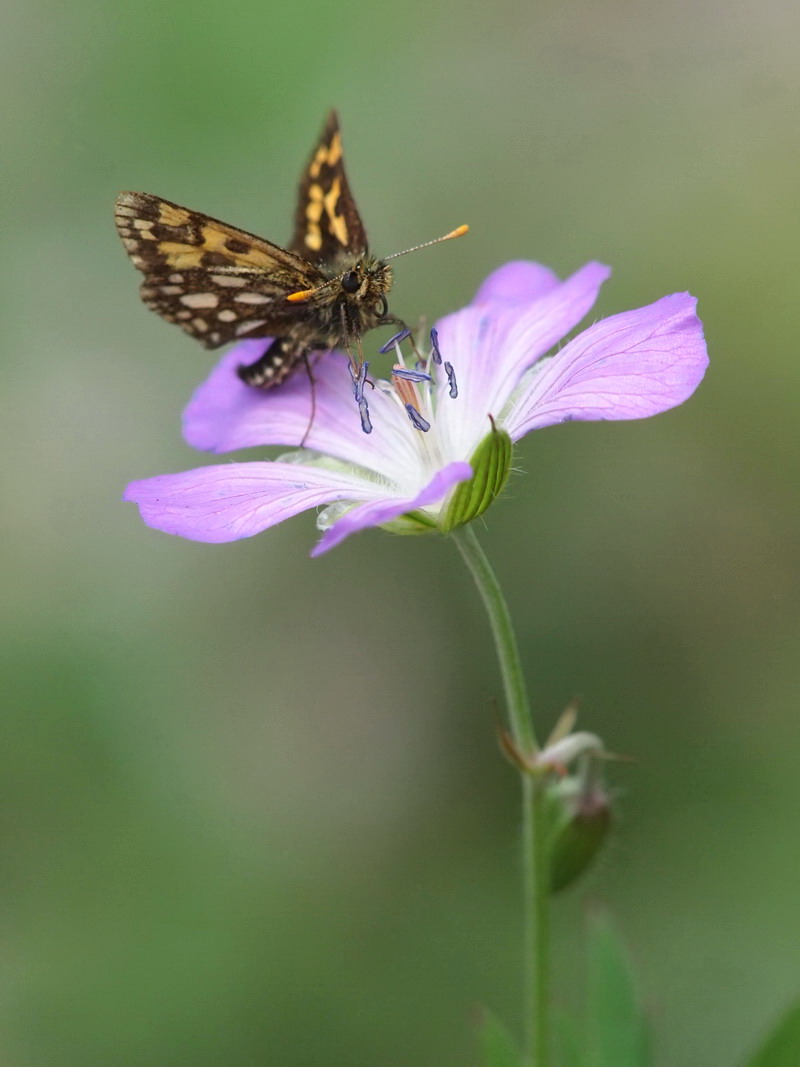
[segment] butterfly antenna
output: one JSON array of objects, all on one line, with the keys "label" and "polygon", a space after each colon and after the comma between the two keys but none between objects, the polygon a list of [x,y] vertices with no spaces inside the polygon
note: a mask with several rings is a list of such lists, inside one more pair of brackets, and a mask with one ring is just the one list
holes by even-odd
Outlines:
[{"label": "butterfly antenna", "polygon": [[303,302],[309,299],[315,293],[331,285],[336,279],[330,279],[311,289],[299,291],[288,294],[286,298],[288,302],[296,303]]},{"label": "butterfly antenna", "polygon": [[[435,239],[417,245],[405,250],[384,257],[384,262],[442,242],[465,235],[469,230],[469,225],[463,224],[447,234]],[[348,272],[346,271],[336,278],[330,279],[311,289],[298,291],[287,295],[286,300],[295,304],[307,301],[315,293],[341,279]]]},{"label": "butterfly antenna", "polygon": [[469,225],[462,225],[447,234],[436,239],[428,241],[397,253],[384,257],[385,260],[390,260],[427,247],[458,237],[465,235],[469,229]]}]

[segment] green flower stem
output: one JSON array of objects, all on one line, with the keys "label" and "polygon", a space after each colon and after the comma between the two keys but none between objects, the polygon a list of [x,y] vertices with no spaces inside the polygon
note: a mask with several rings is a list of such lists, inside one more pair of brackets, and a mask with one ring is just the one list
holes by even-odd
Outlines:
[{"label": "green flower stem", "polygon": [[550,897],[549,859],[547,844],[544,795],[541,781],[528,774],[522,774],[523,817],[522,824],[524,935],[524,1038],[525,1064],[529,1067],[547,1067],[549,1038],[549,973],[550,951],[549,905]]},{"label": "green flower stem", "polygon": [[[523,809],[522,816],[522,852],[524,908],[524,975],[525,1064],[529,1067],[548,1067],[549,980],[549,879],[544,794],[541,781],[530,773],[521,773]],[[475,581],[488,614],[502,675],[509,729],[518,752],[525,757],[532,758],[538,750],[515,634],[506,602],[496,577],[470,525],[453,530],[452,535]]]},{"label": "green flower stem", "polygon": [[465,525],[453,531],[452,535],[475,581],[488,614],[501,671],[506,700],[509,728],[517,749],[525,756],[534,756],[538,749],[534,731],[518,647],[509,611],[499,583],[487,558],[470,525]]}]

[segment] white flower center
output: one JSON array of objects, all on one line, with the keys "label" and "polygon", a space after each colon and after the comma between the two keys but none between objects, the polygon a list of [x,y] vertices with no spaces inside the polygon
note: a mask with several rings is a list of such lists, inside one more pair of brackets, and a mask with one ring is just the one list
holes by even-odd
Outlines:
[{"label": "white flower center", "polygon": [[443,363],[439,351],[436,329],[431,331],[431,348],[427,356],[421,356],[414,345],[414,364],[409,366],[399,345],[409,336],[409,330],[397,335],[381,351],[394,347],[396,358],[390,381],[381,380],[376,383],[378,388],[403,410],[410,423],[418,457],[417,476],[418,488],[424,484],[453,457],[445,456],[441,435],[436,432],[436,413],[444,383],[435,381],[436,365],[443,365],[447,378],[446,387],[451,398],[455,399],[458,394],[455,373],[450,363]]}]

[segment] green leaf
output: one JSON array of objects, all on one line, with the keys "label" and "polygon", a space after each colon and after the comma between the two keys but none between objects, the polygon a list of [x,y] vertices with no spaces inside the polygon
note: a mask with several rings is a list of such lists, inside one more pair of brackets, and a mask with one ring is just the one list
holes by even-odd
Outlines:
[{"label": "green leaf", "polygon": [[596,916],[590,932],[588,971],[587,1067],[646,1067],[650,1061],[647,1030],[640,1006],[630,963],[627,954],[605,916]]},{"label": "green leaf", "polygon": [[523,1067],[523,1060],[515,1040],[503,1023],[494,1015],[485,1009],[479,1036],[482,1056],[481,1060],[483,1067]]},{"label": "green leaf", "polygon": [[755,1056],[747,1061],[747,1067],[796,1067],[800,1062],[800,1000],[787,1011]]}]

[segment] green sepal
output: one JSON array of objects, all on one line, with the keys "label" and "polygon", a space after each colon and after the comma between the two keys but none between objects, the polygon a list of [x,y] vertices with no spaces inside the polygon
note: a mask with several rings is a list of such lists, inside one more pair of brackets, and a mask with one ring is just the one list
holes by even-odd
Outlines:
[{"label": "green sepal", "polygon": [[439,528],[435,520],[429,515],[421,511],[413,511],[402,515],[388,522],[381,525],[382,529],[394,534],[405,535],[417,535],[437,532]]},{"label": "green sepal", "polygon": [[492,430],[480,443],[469,461],[474,473],[472,478],[456,486],[439,520],[439,529],[444,533],[466,524],[481,515],[502,491],[510,474],[512,455],[512,442],[506,431],[498,429],[492,423]]}]

